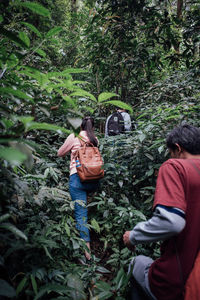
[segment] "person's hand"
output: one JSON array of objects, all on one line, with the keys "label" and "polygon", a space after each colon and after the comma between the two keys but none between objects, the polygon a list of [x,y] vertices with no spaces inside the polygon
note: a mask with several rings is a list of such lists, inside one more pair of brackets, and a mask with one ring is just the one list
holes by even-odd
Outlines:
[{"label": "person's hand", "polygon": [[123,236],[123,239],[124,243],[129,250],[134,251],[135,251],[135,246],[131,244],[130,239],[130,231],[126,231]]}]

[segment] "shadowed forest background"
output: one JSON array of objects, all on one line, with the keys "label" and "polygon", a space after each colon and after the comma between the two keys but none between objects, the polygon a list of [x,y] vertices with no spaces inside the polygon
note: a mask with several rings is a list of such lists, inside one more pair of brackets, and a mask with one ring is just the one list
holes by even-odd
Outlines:
[{"label": "shadowed forest background", "polygon": [[[131,229],[137,222],[145,220],[150,216],[157,174],[160,164],[169,158],[165,143],[165,137],[172,128],[183,121],[200,127],[200,0],[177,0],[173,1],[141,0],[45,0],[32,1],[4,0],[0,4],[0,113],[1,117],[0,160],[0,299],[56,299],[95,300],[112,299],[121,300],[126,299],[128,287],[127,269],[133,255],[123,244],[122,237],[124,232]],[[101,188],[88,199],[89,220],[88,225],[91,230],[93,263],[88,266],[82,265],[77,260],[83,256],[84,244],[76,230],[72,204],[68,190],[69,168],[69,158],[57,158],[57,151],[71,131],[78,132],[81,118],[85,115],[92,115],[95,120],[95,131],[100,143],[100,150],[104,159],[105,176],[101,181]],[[115,137],[104,138],[104,129],[106,118],[118,106],[127,109],[131,116],[133,129],[131,133]],[[138,245],[135,254],[150,255],[154,260],[159,254],[159,243],[147,245]]]}]

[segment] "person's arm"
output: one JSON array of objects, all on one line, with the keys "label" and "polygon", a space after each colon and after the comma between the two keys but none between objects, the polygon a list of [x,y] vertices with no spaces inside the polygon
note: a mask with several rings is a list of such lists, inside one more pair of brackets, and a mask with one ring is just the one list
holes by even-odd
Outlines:
[{"label": "person's arm", "polygon": [[185,213],[181,210],[177,208],[158,205],[155,209],[152,218],[145,222],[141,222],[136,225],[133,230],[129,232],[129,239],[131,244],[134,245],[141,243],[147,243],[154,242],[167,239],[181,232],[185,226]]},{"label": "person's arm", "polygon": [[107,118],[105,126],[105,137],[109,136],[108,135],[108,122],[111,116],[111,115]]},{"label": "person's arm", "polygon": [[187,205],[186,205],[183,182],[182,177],[179,175],[183,173],[182,167],[173,160],[168,160],[160,167],[157,181],[153,207],[154,209],[153,217],[149,220],[145,222],[140,222],[134,227],[132,231],[126,231],[123,237],[125,245],[134,245],[140,243],[147,243],[156,241],[160,240],[164,240],[176,235],[182,231],[185,225],[185,213]]},{"label": "person's arm", "polygon": [[64,143],[59,149],[57,153],[58,156],[61,157],[65,156],[66,154],[70,152],[73,146],[74,138],[74,134],[70,134],[67,138]]},{"label": "person's arm", "polygon": [[131,119],[129,114],[125,112],[124,114],[123,112],[124,124],[125,131],[130,131],[131,129]]}]

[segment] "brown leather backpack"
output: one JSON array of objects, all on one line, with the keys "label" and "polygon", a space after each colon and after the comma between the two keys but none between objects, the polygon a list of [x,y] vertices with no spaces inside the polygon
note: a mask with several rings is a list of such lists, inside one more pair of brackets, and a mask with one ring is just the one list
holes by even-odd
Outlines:
[{"label": "brown leather backpack", "polygon": [[86,142],[80,138],[81,147],[76,151],[74,155],[76,163],[77,172],[80,178],[81,182],[85,182],[100,179],[104,177],[103,160],[99,151],[99,149],[89,142]]}]

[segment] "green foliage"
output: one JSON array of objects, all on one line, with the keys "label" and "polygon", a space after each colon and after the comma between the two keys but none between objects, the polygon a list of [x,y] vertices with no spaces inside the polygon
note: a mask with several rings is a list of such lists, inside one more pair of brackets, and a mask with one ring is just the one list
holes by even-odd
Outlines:
[{"label": "green foliage", "polygon": [[[1,121],[0,157],[1,161],[0,176],[0,237],[1,241],[0,248],[0,295],[12,299],[126,299],[129,282],[127,274],[128,265],[133,254],[123,245],[122,238],[124,232],[131,229],[137,222],[146,220],[150,216],[158,169],[162,162],[169,157],[165,144],[166,134],[175,126],[184,121],[200,127],[199,59],[198,48],[199,34],[198,29],[199,23],[198,4],[188,4],[188,9],[184,11],[182,20],[177,20],[175,7],[169,3],[167,13],[163,2],[146,2],[124,1],[122,6],[117,1],[112,6],[108,0],[95,6],[95,1],[87,1],[78,7],[72,6],[72,2],[64,0],[33,1],[3,1],[0,5],[2,13],[0,17],[1,28],[0,65]],[[68,187],[69,169],[69,159],[57,158],[57,151],[68,134],[73,131],[78,132],[83,114],[91,114],[95,116],[96,129],[105,165],[105,178],[101,180],[101,187],[97,193],[88,198],[89,219],[88,224],[91,234],[92,262],[88,265],[80,265],[79,258],[84,262],[83,253],[87,248],[76,229],[74,217],[74,206],[71,200]],[[104,122],[114,105],[128,110],[132,114],[133,131],[129,134],[116,137],[103,138]],[[135,254],[151,255],[154,259],[159,256],[159,243],[152,245],[138,245]]]},{"label": "green foliage", "polygon": [[3,147],[1,148],[0,149],[0,158],[3,159],[7,160],[8,161],[12,163],[10,164],[19,165],[25,161],[26,159],[26,155],[17,150],[10,147]]},{"label": "green foliage", "polygon": [[6,230],[8,230],[14,233],[15,235],[20,237],[27,241],[27,239],[26,235],[14,226],[12,224],[6,223],[2,223],[4,224],[0,224],[0,228]]},{"label": "green foliage", "polygon": [[33,12],[37,14],[41,15],[45,17],[50,17],[50,13],[48,9],[45,8],[41,5],[35,2],[26,1],[26,2],[22,3],[24,2],[18,2],[17,5],[19,5],[25,8],[27,8],[31,10]]}]

